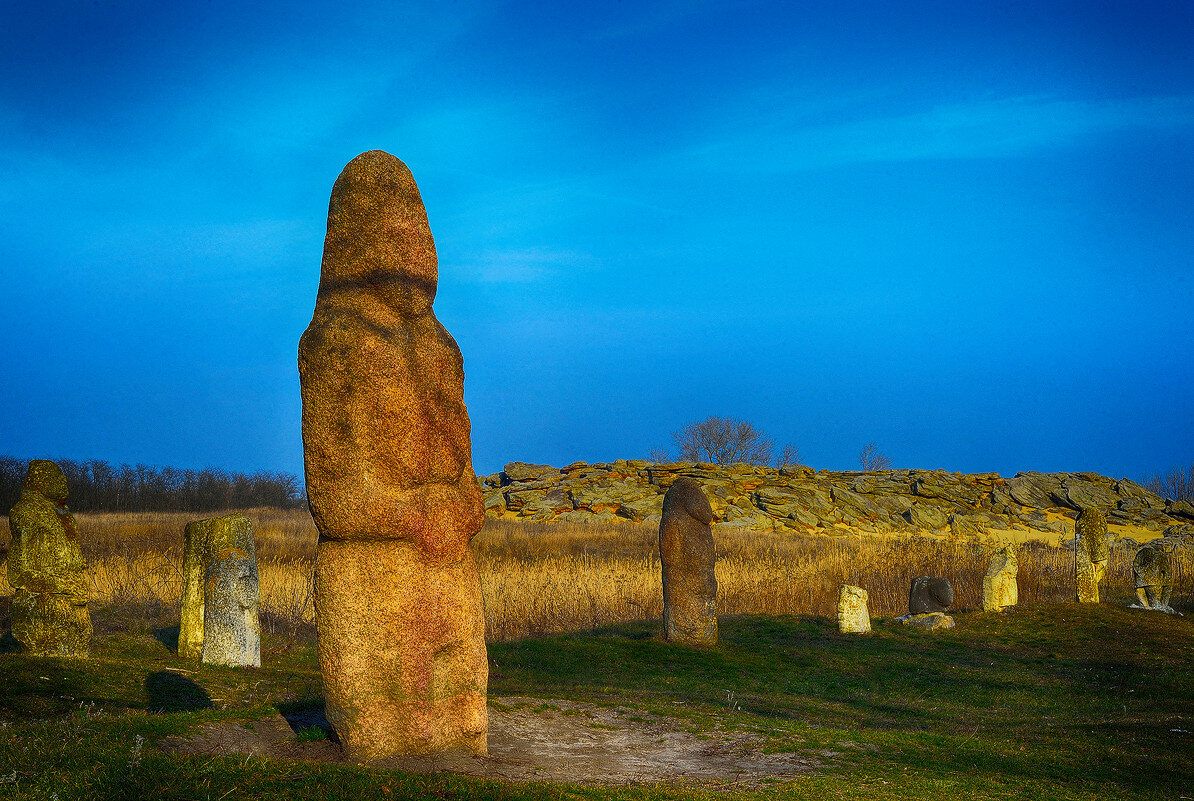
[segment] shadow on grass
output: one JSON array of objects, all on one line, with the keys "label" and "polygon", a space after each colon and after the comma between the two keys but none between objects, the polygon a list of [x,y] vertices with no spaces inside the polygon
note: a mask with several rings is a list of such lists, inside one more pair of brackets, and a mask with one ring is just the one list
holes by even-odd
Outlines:
[{"label": "shadow on grass", "polygon": [[156,671],[147,675],[145,682],[148,711],[158,713],[189,712],[211,708],[213,704],[211,697],[204,688],[192,680],[169,671]]},{"label": "shadow on grass", "polygon": [[20,642],[16,640],[11,631],[5,631],[0,638],[0,653],[19,653],[22,649]]},{"label": "shadow on grass", "polygon": [[180,634],[180,625],[155,628],[152,633],[155,639],[169,649],[172,653],[177,654]]},{"label": "shadow on grass", "polygon": [[311,740],[328,739],[334,742],[340,742],[333,728],[326,718],[325,704],[323,698],[309,698],[276,705],[279,711],[297,737],[303,740]]}]

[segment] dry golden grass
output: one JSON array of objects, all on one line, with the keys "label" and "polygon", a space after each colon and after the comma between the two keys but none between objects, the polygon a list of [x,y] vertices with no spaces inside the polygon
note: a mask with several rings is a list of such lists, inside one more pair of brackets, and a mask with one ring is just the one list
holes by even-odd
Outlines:
[{"label": "dry golden grass", "polygon": [[[520,523],[489,520],[474,541],[486,602],[487,638],[507,640],[662,616],[662,598],[656,528],[631,524],[596,526]],[[979,608],[982,577],[994,546],[988,543],[933,537],[841,536],[717,532],[718,607],[722,614],[759,613],[834,616],[839,588],[844,582],[868,589],[871,615],[888,618],[906,612],[910,580],[919,575],[947,576],[954,585],[957,609]],[[96,604],[178,605],[180,595],[183,528],[197,516],[183,513],[77,514]],[[248,510],[256,536],[263,611],[268,626],[309,627],[314,618],[312,577],[317,533],[305,511]],[[1071,601],[1073,593],[1073,552],[1032,541],[1019,546],[1021,604]],[[1108,601],[1127,603],[1132,596],[1131,548],[1115,548],[1103,587]],[[1178,561],[1174,601],[1189,597],[1194,589],[1194,554],[1186,554]],[[8,529],[0,525],[0,548],[7,547]],[[11,591],[0,579],[0,593]]]}]

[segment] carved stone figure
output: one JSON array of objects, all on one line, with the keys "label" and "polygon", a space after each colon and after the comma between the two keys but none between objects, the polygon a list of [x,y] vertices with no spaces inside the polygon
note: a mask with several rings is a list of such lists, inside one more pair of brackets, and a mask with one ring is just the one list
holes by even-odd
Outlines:
[{"label": "carved stone figure", "polygon": [[1099,585],[1104,575],[1109,554],[1109,548],[1107,540],[1107,525],[1104,513],[1093,507],[1083,508],[1077,517],[1075,526],[1076,532],[1076,601],[1083,603],[1100,603]]},{"label": "carved stone figure", "polygon": [[1184,544],[1182,540],[1164,537],[1146,543],[1139,548],[1133,560],[1133,572],[1138,602],[1132,607],[1151,609],[1171,613],[1175,612],[1169,604],[1173,586],[1172,554]]},{"label": "carved stone figure", "polygon": [[912,582],[909,595],[909,614],[913,615],[929,613],[946,612],[954,601],[954,594],[952,586],[948,579],[937,577],[917,577]]},{"label": "carved stone figure", "polygon": [[838,618],[839,631],[843,633],[867,633],[871,632],[871,626],[868,608],[868,592],[862,588],[850,585],[843,585],[840,590],[837,614]]},{"label": "carved stone figure", "polygon": [[309,505],[319,532],[316,574],[316,621],[327,716],[350,757],[374,764],[399,755],[453,750],[487,753],[486,687],[488,678],[481,585],[469,542],[484,520],[482,498],[471,463],[470,425],[463,399],[463,360],[458,346],[431,311],[437,283],[437,258],[423,203],[411,173],[400,160],[382,151],[369,151],[350,161],[332,189],[320,284],[313,317],[299,344],[304,454]]},{"label": "carved stone figure", "polygon": [[68,486],[61,469],[49,460],[34,460],[29,465],[20,497],[9,513],[11,540],[7,562],[8,580],[14,591],[12,606],[12,634],[30,654],[41,656],[88,657],[93,629],[88,610],[88,582],[74,518],[67,508]]},{"label": "carved stone figure", "polygon": [[1000,611],[1018,605],[1018,560],[1013,546],[1008,545],[995,553],[990,561],[989,568],[983,579],[982,592],[982,607],[984,611]]},{"label": "carved stone figure", "polygon": [[718,637],[718,625],[716,609],[717,585],[715,575],[715,553],[711,525],[714,514],[707,498],[696,481],[686,477],[678,477],[664,496],[659,538],[664,602],[663,609],[664,637],[669,641],[698,645],[716,644]]}]

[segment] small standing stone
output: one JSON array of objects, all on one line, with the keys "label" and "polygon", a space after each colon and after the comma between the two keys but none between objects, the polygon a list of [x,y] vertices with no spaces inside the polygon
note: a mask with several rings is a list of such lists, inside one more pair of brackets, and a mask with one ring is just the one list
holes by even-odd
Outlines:
[{"label": "small standing stone", "polygon": [[696,481],[685,476],[675,480],[665,495],[659,532],[659,542],[664,600],[663,613],[664,636],[666,640],[696,645],[715,645],[718,640],[718,624],[716,610],[717,585],[715,575],[715,552],[711,526],[714,514],[707,498]]},{"label": "small standing stone", "polygon": [[988,570],[983,579],[982,592],[982,604],[984,611],[1000,611],[1018,605],[1018,562],[1014,547],[1009,545],[996,552],[992,558]]},{"label": "small standing stone", "polygon": [[1099,585],[1104,575],[1109,554],[1109,547],[1107,541],[1107,527],[1105,515],[1097,509],[1088,507],[1083,509],[1078,515],[1075,526],[1076,532],[1076,601],[1083,603],[1100,603]]},{"label": "small standing stone", "polygon": [[850,585],[843,585],[840,590],[838,608],[838,623],[840,632],[864,634],[872,631],[867,603],[868,595],[867,591],[859,587]]},{"label": "small standing stone", "polygon": [[210,527],[215,518],[205,520],[191,521],[185,527],[182,571],[183,576],[178,647],[178,657],[190,660],[199,660],[202,654],[204,623],[204,604],[206,573],[209,557]]},{"label": "small standing stone", "polygon": [[1169,604],[1172,591],[1173,576],[1171,555],[1182,543],[1177,539],[1161,538],[1146,543],[1139,548],[1133,560],[1133,572],[1138,602],[1133,608],[1152,609],[1172,614],[1176,613]]},{"label": "small standing stone", "polygon": [[189,522],[184,533],[183,591],[178,654],[183,658],[200,659],[206,663],[234,666],[260,666],[259,585],[252,522],[242,513]]},{"label": "small standing stone", "polygon": [[202,661],[208,664],[243,667],[260,667],[259,580],[251,526],[247,518],[234,514],[231,525],[214,527],[209,562],[206,569]]},{"label": "small standing stone", "polygon": [[930,613],[945,612],[951,607],[954,601],[954,594],[952,586],[948,579],[939,577],[922,577],[914,578],[910,588],[909,599],[909,614],[913,615]]},{"label": "small standing stone", "polygon": [[67,482],[60,468],[50,460],[35,460],[30,463],[20,497],[9,513],[11,540],[7,562],[8,580],[13,589],[12,634],[31,654],[41,656],[88,657],[93,628],[88,610],[88,586],[85,561],[82,554],[74,519],[65,504],[68,493]]}]

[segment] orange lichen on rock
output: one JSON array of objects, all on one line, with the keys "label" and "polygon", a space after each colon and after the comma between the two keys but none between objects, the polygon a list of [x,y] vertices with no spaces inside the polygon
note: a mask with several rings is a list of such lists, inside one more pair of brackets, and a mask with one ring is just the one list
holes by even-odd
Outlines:
[{"label": "orange lichen on rock", "polygon": [[468,543],[484,521],[482,498],[471,463],[470,425],[463,399],[463,360],[458,346],[432,312],[437,276],[435,246],[418,189],[406,165],[387,153],[370,150],[347,164],[332,190],[320,285],[313,318],[299,345],[299,365],[303,403],[303,438],[308,499],[319,533],[316,585],[319,654],[329,718],[353,758],[375,763],[392,756],[458,748],[477,753],[486,752],[486,662],[482,601],[477,569]]}]

